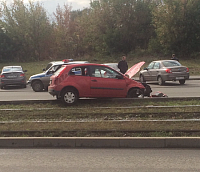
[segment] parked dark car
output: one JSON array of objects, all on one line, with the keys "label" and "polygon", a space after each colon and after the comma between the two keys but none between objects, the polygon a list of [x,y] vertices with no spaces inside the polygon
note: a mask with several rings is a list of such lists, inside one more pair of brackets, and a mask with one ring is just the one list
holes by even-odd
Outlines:
[{"label": "parked dark car", "polygon": [[27,70],[23,70],[21,66],[4,66],[1,73],[0,78],[0,83],[1,89],[5,88],[6,86],[10,86],[12,85],[16,86],[14,85],[20,86],[24,88],[26,88],[26,79],[25,72],[27,72]]},{"label": "parked dark car", "polygon": [[184,66],[181,65],[178,61],[174,60],[162,60],[158,61],[154,61],[149,64],[148,67],[140,71],[139,77],[141,82],[152,81],[157,81],[159,85],[164,85],[166,81],[179,81],[180,84],[185,84],[185,82],[188,78],[189,80],[189,71],[188,67]]},{"label": "parked dark car", "polygon": [[72,61],[65,63],[67,61],[56,61],[54,62],[50,62],[47,66],[45,71],[43,68],[43,71],[45,72],[34,75],[31,76],[28,81],[28,84],[30,84],[32,88],[35,92],[40,92],[44,90],[48,91],[47,90],[49,85],[50,79],[51,76],[64,64],[68,64],[68,65],[72,64],[89,63],[88,61]]},{"label": "parked dark car", "polygon": [[63,65],[50,79],[50,86],[48,87],[48,91],[51,95],[55,96],[63,101],[66,105],[74,104],[78,99],[82,97],[97,98],[115,98],[113,97],[123,98],[127,97],[132,98],[144,98],[144,91],[145,87],[141,83],[134,80],[130,79],[124,75],[110,67],[105,65],[97,64],[91,64],[83,64]]}]

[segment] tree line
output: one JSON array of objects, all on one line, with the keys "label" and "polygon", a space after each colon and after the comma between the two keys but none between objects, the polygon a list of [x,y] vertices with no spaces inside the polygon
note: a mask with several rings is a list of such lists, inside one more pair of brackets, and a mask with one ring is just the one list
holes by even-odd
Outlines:
[{"label": "tree line", "polygon": [[158,53],[163,55],[175,53],[185,57],[189,57],[200,54],[200,0],[103,0],[90,2],[90,7],[82,10],[72,10],[72,7],[66,4],[62,7],[58,5],[55,12],[50,15],[40,2],[36,3],[30,0],[28,4],[21,0],[14,0],[12,4],[7,5],[6,1],[2,2],[0,8],[0,61],[18,61],[22,62],[29,61],[39,61],[49,59],[79,58],[83,56],[111,56],[115,54],[127,54],[139,50],[143,50],[150,53]]}]

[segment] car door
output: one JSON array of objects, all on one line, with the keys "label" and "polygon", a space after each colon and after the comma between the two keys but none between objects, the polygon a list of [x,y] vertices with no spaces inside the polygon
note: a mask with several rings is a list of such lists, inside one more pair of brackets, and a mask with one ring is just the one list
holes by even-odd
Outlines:
[{"label": "car door", "polygon": [[44,87],[48,86],[50,81],[50,77],[63,65],[55,65],[51,67],[50,67],[46,72],[44,76],[44,77],[41,78],[42,84],[43,82]]},{"label": "car door", "polygon": [[125,97],[127,93],[126,86],[126,82],[123,75],[112,69],[104,66],[100,66],[96,65],[94,66],[90,66],[91,78],[91,96],[94,97]]},{"label": "car door", "polygon": [[70,70],[69,75],[70,76],[67,81],[67,85],[69,85],[73,86],[77,89],[79,93],[79,97],[90,97],[91,93],[90,94],[91,79],[90,79],[88,66],[78,66],[74,67]]},{"label": "car door", "polygon": [[152,69],[150,70],[151,80],[153,81],[157,81],[157,77],[160,69],[160,63],[159,62],[155,62]]},{"label": "car door", "polygon": [[152,81],[152,76],[151,72],[155,63],[156,62],[151,62],[148,66],[143,73],[144,79],[147,81]]}]

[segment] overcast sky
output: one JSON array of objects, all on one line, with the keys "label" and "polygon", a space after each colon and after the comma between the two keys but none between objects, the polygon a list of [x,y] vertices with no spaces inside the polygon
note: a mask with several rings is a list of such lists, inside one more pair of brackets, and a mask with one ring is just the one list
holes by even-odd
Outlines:
[{"label": "overcast sky", "polygon": [[[44,8],[50,13],[56,12],[55,11],[55,10],[58,4],[59,4],[62,8],[63,4],[67,4],[71,6],[72,6],[72,10],[78,10],[78,9],[82,10],[82,9],[90,6],[90,0],[31,0],[36,2],[38,1],[43,4]],[[6,0],[7,4],[8,3],[12,2],[12,0]],[[26,3],[30,0],[24,0],[24,3]]]}]

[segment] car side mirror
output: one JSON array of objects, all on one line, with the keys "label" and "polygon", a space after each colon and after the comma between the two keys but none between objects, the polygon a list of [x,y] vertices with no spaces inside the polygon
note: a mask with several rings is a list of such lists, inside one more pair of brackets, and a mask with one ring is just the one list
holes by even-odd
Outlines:
[{"label": "car side mirror", "polygon": [[146,68],[145,66],[144,70],[148,70],[147,66]]},{"label": "car side mirror", "polygon": [[46,71],[46,69],[43,69],[43,71]]}]

